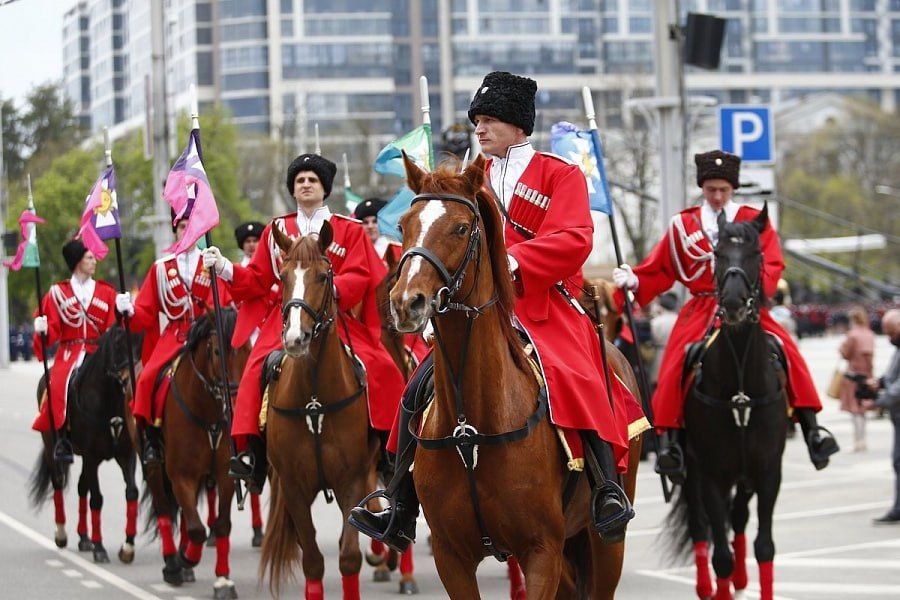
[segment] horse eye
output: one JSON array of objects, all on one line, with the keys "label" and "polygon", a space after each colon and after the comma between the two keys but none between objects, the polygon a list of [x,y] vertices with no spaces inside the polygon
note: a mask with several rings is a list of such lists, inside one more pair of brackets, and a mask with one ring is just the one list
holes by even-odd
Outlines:
[{"label": "horse eye", "polygon": [[403,226],[399,224],[397,226],[398,230],[401,235],[403,234]]},{"label": "horse eye", "polygon": [[317,282],[322,283],[326,282],[327,278],[327,274],[326,273],[322,273],[317,276]]},{"label": "horse eye", "polygon": [[458,235],[463,235],[467,233],[468,229],[468,225],[466,224],[462,224],[456,227],[455,233]]}]

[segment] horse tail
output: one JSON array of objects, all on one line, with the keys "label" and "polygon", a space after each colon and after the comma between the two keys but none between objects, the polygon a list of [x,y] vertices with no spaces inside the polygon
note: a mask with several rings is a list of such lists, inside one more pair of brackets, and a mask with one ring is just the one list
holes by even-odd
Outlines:
[{"label": "horse tail", "polygon": [[[54,468],[46,459],[44,450],[41,450],[38,455],[36,464],[29,478],[29,498],[33,507],[38,508],[51,498],[52,494],[54,474]],[[58,475],[60,479],[60,489],[65,489],[68,483],[69,469],[69,464],[64,465],[58,465]]]},{"label": "horse tail", "polygon": [[276,472],[272,471],[270,477],[270,506],[266,533],[261,550],[259,573],[260,583],[268,572],[270,593],[275,597],[279,597],[282,585],[286,579],[293,577],[293,568],[300,562],[299,542],[281,487],[280,480]]},{"label": "horse tail", "polygon": [[[688,561],[691,555],[693,546],[690,523],[690,516],[689,495],[687,489],[690,482],[686,482],[680,487],[678,495],[674,501],[669,513],[666,517],[661,536],[666,538],[663,547],[663,557],[672,564],[680,564]],[[703,501],[697,497],[696,501]]]}]

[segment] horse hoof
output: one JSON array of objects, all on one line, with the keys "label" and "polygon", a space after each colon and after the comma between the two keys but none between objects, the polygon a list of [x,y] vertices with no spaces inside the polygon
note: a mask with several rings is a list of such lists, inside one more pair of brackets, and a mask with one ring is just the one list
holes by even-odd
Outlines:
[{"label": "horse hoof", "polygon": [[399,594],[404,595],[415,595],[419,594],[419,588],[415,580],[411,579],[406,581],[401,581],[399,587]]},{"label": "horse hoof", "polygon": [[118,553],[118,557],[121,562],[125,564],[131,564],[134,560],[135,554],[135,550],[133,545],[126,542],[120,548]]},{"label": "horse hoof", "polygon": [[384,562],[384,555],[370,552],[365,552],[365,558],[366,562],[369,566],[376,567],[380,565]]},{"label": "horse hoof", "polygon": [[234,582],[226,577],[220,575],[214,584],[214,596],[215,600],[236,600],[238,596]]},{"label": "horse hoof", "polygon": [[216,546],[216,538],[214,533],[211,529],[210,532],[206,540],[206,547],[211,548]]},{"label": "horse hoof", "polygon": [[373,582],[381,583],[390,581],[391,577],[390,571],[385,568],[376,569],[373,573]]},{"label": "horse hoof", "polygon": [[261,528],[253,528],[253,535],[251,543],[252,547],[256,548],[261,547],[264,539],[264,534]]},{"label": "horse hoof", "polygon": [[398,552],[392,549],[388,551],[387,562],[387,568],[392,572],[396,570],[398,566],[399,556]]},{"label": "horse hoof", "polygon": [[182,569],[183,581],[186,583],[191,583],[196,581],[194,569],[193,567],[185,566]]},{"label": "horse hoof", "polygon": [[80,534],[78,544],[78,550],[82,552],[92,551],[94,547],[93,543],[89,539],[87,535]]},{"label": "horse hoof", "polygon": [[172,555],[165,557],[165,565],[162,570],[164,581],[173,586],[179,586],[183,584],[185,580],[183,568],[177,555]]},{"label": "horse hoof", "polygon": [[109,563],[110,561],[109,557],[107,552],[101,543],[96,543],[98,544],[94,544],[93,551],[93,559],[95,563]]}]

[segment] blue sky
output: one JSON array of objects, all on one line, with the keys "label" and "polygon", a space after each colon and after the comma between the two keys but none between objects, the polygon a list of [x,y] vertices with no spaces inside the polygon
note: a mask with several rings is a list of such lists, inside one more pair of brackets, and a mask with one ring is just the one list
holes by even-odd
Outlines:
[{"label": "blue sky", "polygon": [[13,97],[20,106],[28,91],[38,84],[62,78],[62,15],[76,4],[76,0],[16,0],[8,4],[2,4],[5,0],[0,0],[0,98],[7,99]]}]

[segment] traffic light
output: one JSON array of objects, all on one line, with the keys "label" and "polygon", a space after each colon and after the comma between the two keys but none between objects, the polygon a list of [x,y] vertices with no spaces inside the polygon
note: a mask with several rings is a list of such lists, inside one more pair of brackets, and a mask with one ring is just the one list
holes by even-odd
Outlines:
[{"label": "traffic light", "polygon": [[684,56],[686,63],[705,69],[715,69],[719,68],[721,50],[724,38],[726,19],[707,14],[695,13],[688,13],[685,31]]}]

